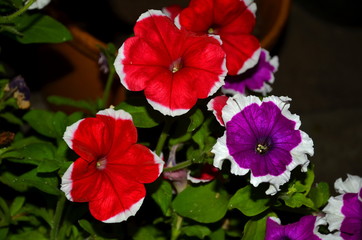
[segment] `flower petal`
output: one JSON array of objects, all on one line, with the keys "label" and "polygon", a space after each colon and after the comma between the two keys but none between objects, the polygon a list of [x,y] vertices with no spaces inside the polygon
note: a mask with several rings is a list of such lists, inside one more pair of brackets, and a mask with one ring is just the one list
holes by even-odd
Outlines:
[{"label": "flower petal", "polygon": [[224,34],[220,36],[223,43],[222,46],[226,54],[226,64],[228,71],[228,75],[236,75],[240,74],[244,72],[248,69],[254,66],[258,62],[261,49],[260,44],[258,39],[252,35],[238,34]]},{"label": "flower petal", "polygon": [[226,74],[225,59],[225,54],[220,45],[219,41],[213,38],[206,36],[196,36],[186,31],[177,29],[170,19],[159,11],[151,10],[141,15],[135,27],[135,32],[136,36],[127,40],[122,46],[116,59],[115,64],[117,72],[120,76],[122,84],[129,90],[138,91],[143,90],[148,101],[155,109],[166,115],[176,116],[184,113],[194,106],[198,98],[206,98],[215,92],[224,84],[223,80]]},{"label": "flower petal", "polygon": [[95,118],[86,118],[88,119],[83,119],[67,127],[65,132],[63,138],[71,149],[72,149],[81,157],[85,160],[90,162],[95,160],[99,156],[105,155],[108,153],[111,146],[113,135],[109,130],[106,125],[101,119]]},{"label": "flower petal", "polygon": [[210,101],[207,105],[209,111],[213,111],[213,113],[220,125],[224,126],[224,122],[222,118],[222,110],[225,105],[229,97],[223,95],[221,96],[217,96],[211,100]]},{"label": "flower petal", "polygon": [[[102,175],[102,187],[98,189],[98,195],[97,199],[89,202],[89,208],[91,213],[95,218],[99,220],[107,223],[118,222],[122,221],[127,220],[127,218],[136,214],[140,207],[146,194],[145,188],[143,184],[138,183],[134,181],[129,181],[125,179],[119,174],[113,174],[109,175]],[[112,178],[112,181],[107,180]]]},{"label": "flower petal", "polygon": [[222,116],[225,123],[226,130],[224,136],[218,139],[216,144],[211,151],[215,153],[214,166],[221,168],[223,159],[228,159],[231,163],[231,173],[239,175],[244,175],[250,170],[251,172],[250,181],[254,186],[258,186],[261,182],[266,182],[270,183],[270,187],[266,193],[272,195],[276,193],[281,185],[287,182],[290,178],[290,173],[297,165],[302,165],[302,171],[306,171],[306,168],[309,162],[306,155],[313,155],[313,143],[306,133],[299,131],[300,121],[298,116],[289,112],[288,98],[283,97],[279,98],[273,96],[265,98],[261,102],[258,97],[251,96],[247,97],[239,95],[236,95],[227,101],[227,105],[222,110]]}]

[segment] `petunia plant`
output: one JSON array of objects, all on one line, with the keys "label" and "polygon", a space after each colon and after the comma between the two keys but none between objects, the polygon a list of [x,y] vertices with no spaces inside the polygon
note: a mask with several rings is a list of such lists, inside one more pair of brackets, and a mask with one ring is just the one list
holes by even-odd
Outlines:
[{"label": "petunia plant", "polygon": [[[303,129],[302,118],[289,110],[292,99],[286,96],[273,96],[271,85],[279,65],[279,59],[261,46],[253,31],[256,20],[257,5],[251,0],[191,0],[185,8],[175,5],[165,6],[161,10],[151,9],[141,14],[134,26],[134,34],[117,47],[111,43],[100,49],[99,68],[108,78],[101,98],[94,101],[69,99],[59,96],[52,96],[47,99],[53,104],[71,106],[76,109],[72,113],[56,112],[31,107],[30,90],[20,72],[12,77],[5,65],[0,65],[0,121],[0,239],[187,239],[298,240],[343,239],[356,240],[362,238],[362,177],[349,175],[345,181],[338,179],[334,186],[339,195],[332,197],[327,183],[314,181],[314,141]],[[66,28],[42,15],[42,21],[32,22],[32,9],[46,5],[50,1],[0,1],[5,8],[0,13],[0,33],[12,40],[22,43],[59,42],[69,40],[70,36]],[[109,105],[110,90],[115,84],[122,85],[128,90],[125,101]],[[48,30],[38,26],[44,21],[55,25]],[[31,35],[36,31],[45,31],[50,35]]]}]

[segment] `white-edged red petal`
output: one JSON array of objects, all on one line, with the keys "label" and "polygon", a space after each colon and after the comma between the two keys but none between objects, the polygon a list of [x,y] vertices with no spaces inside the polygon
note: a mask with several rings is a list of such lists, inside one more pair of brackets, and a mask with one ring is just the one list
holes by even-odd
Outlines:
[{"label": "white-edged red petal", "polygon": [[213,111],[214,116],[215,116],[217,121],[223,126],[225,125],[222,116],[222,110],[226,103],[229,97],[225,95],[220,95],[222,96],[217,96],[210,100],[210,101],[207,105],[209,111]]},{"label": "white-edged red petal", "polygon": [[144,146],[136,144],[137,138],[137,131],[133,124],[131,115],[122,110],[115,110],[111,108],[98,112],[95,118],[86,118],[68,127],[65,137],[68,143],[80,156],[68,169],[62,177],[61,189],[69,200],[77,202],[89,202],[89,207],[92,214],[96,219],[106,222],[118,222],[126,220],[129,216],[133,216],[139,209],[146,194],[144,184],[152,182],[157,179],[162,171],[164,163],[159,157]]},{"label": "white-edged red petal", "polygon": [[134,91],[144,90],[145,95],[149,103],[157,110],[166,115],[174,116],[183,114],[193,107],[199,98],[206,98],[218,90],[224,83],[224,79],[226,74],[225,59],[225,54],[220,45],[217,39],[206,36],[196,36],[184,30],[180,30],[172,23],[170,19],[159,11],[154,10],[151,10],[141,15],[135,27],[135,36],[126,40],[119,50],[115,63],[115,68],[121,79],[122,84],[129,90]]}]

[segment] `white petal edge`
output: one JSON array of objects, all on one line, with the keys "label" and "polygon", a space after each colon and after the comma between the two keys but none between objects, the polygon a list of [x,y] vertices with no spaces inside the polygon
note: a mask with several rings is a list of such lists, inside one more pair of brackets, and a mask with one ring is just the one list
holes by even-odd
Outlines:
[{"label": "white petal edge", "polygon": [[359,192],[362,187],[362,178],[356,175],[347,174],[347,179],[344,181],[342,181],[342,178],[337,179],[334,184],[334,187],[338,193],[342,194],[347,193],[359,193]]},{"label": "white petal edge", "polygon": [[[27,9],[32,10],[37,9],[41,9],[48,5],[50,2],[50,0],[37,0]],[[26,3],[27,4],[29,1],[26,2]]]},{"label": "white petal edge", "polygon": [[73,182],[71,178],[72,173],[74,165],[74,163],[72,163],[69,167],[64,174],[61,179],[61,187],[60,189],[64,192],[66,197],[69,201],[73,201],[73,199],[71,195],[72,185]]},{"label": "white petal edge", "polygon": [[123,43],[119,49],[115,60],[114,65],[116,72],[118,75],[120,79],[122,85],[128,90],[130,90],[128,85],[126,81],[125,82],[126,77],[126,73],[124,71],[124,66],[123,61],[125,58],[124,51],[125,43]]},{"label": "white petal edge", "polygon": [[65,133],[64,131],[63,138],[65,142],[66,142],[69,147],[69,148],[73,149],[73,142],[72,142],[74,135],[75,131],[77,130],[79,125],[84,119],[81,119],[71,125],[67,127],[66,128]]},{"label": "white petal edge", "polygon": [[324,216],[325,221],[329,224],[328,228],[330,231],[339,230],[343,221],[345,217],[341,210],[343,206],[343,195],[341,195],[334,197],[330,197],[327,204],[322,211],[325,212],[325,218]]},{"label": "white petal edge", "polygon": [[165,162],[163,161],[161,157],[160,157],[154,152],[150,150],[150,153],[152,153],[154,158],[154,163],[159,165],[159,171],[158,175],[159,177],[162,172],[164,167]]},{"label": "white petal edge", "polygon": [[95,115],[100,115],[107,116],[111,117],[115,119],[130,120],[132,121],[132,116],[127,112],[121,109],[117,110],[112,109],[114,108],[109,108],[107,109],[101,110]]},{"label": "white petal edge", "polygon": [[140,208],[143,202],[144,198],[142,198],[137,202],[133,204],[130,208],[106,220],[105,220],[101,222],[108,223],[116,223],[120,222],[125,221],[130,217],[135,215]]},{"label": "white petal edge", "polygon": [[259,47],[248,60],[245,61],[243,65],[238,71],[236,75],[242,74],[243,73],[247,70],[251,68],[257,64],[259,60],[261,49],[260,47]]}]

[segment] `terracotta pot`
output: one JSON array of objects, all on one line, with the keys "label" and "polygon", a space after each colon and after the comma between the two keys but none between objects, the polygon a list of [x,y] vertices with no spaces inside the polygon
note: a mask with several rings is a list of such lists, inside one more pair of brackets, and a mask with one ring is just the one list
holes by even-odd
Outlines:
[{"label": "terracotta pot", "polygon": [[[102,93],[105,82],[105,76],[101,74],[98,66],[99,46],[106,46],[103,42],[77,27],[69,24],[68,26],[73,35],[74,39],[65,43],[48,45],[42,49],[41,54],[44,54],[44,63],[48,78],[42,90],[45,96],[54,95],[58,95],[75,99],[95,99],[102,96]],[[258,8],[257,13],[257,24],[255,30],[255,34],[261,41],[261,46],[269,50],[273,48],[284,26],[288,16],[291,0],[275,0],[271,1],[265,0],[256,0]],[[125,99],[125,90],[121,85],[117,78],[114,89],[109,104],[116,104]],[[121,10],[117,13],[122,17],[130,21],[138,15],[126,8],[122,8],[122,4],[132,4],[132,3],[121,1],[115,1]],[[132,5],[146,7],[154,2],[144,0],[135,0]],[[72,111],[72,108],[59,108],[62,110],[68,111]],[[55,109],[60,109],[57,107],[52,107]]]}]

